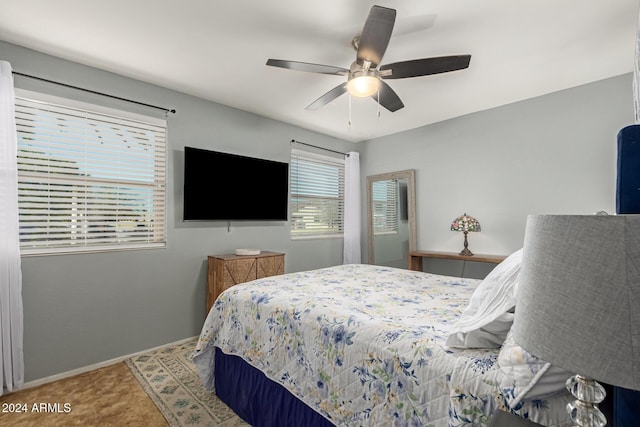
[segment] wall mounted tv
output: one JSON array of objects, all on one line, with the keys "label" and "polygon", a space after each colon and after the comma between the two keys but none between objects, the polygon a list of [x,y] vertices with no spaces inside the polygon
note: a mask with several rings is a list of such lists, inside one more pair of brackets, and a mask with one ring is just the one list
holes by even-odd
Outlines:
[{"label": "wall mounted tv", "polygon": [[287,163],[213,151],[190,147],[185,147],[184,182],[184,201],[183,220],[227,220],[286,221],[288,217],[288,178],[289,164]]}]

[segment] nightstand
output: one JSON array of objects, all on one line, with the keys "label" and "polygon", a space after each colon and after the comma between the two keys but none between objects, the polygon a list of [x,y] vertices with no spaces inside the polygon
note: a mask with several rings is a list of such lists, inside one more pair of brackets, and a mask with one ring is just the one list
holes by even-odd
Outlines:
[{"label": "nightstand", "polygon": [[276,252],[263,251],[257,255],[245,255],[225,254],[208,256],[208,275],[207,298],[207,313],[208,313],[218,296],[225,290],[237,284],[246,282],[260,278],[276,275],[284,274],[285,270],[284,261],[285,254]]}]

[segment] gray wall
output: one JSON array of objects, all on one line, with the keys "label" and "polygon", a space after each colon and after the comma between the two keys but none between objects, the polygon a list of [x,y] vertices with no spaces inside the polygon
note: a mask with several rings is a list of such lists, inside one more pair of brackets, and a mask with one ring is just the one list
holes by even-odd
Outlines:
[{"label": "gray wall", "polygon": [[[0,59],[8,61],[16,71],[157,105],[176,109],[178,114],[168,114],[169,143],[168,166],[168,245],[166,249],[71,255],[23,257],[24,345],[26,381],[42,378],[193,336],[198,335],[205,318],[206,292],[206,258],[208,254],[228,253],[237,248],[253,247],[286,253],[286,271],[291,272],[334,265],[342,263],[342,239],[290,241],[288,223],[232,223],[228,232],[226,223],[186,223],[182,221],[183,148],[187,145],[289,162],[290,140],[294,139],[342,151],[355,148],[353,144],[204,100],[45,55],[0,41]],[[146,108],[20,77],[15,77],[16,86],[151,115],[164,115]]]},{"label": "gray wall", "polygon": [[[449,231],[453,218],[465,212],[479,220],[483,231],[469,234],[469,248],[476,253],[506,255],[522,247],[526,215],[535,213],[576,214],[591,214],[600,210],[615,212],[616,136],[620,128],[633,123],[632,78],[629,74],[446,121],[367,142],[361,149],[362,176],[408,169],[416,169],[417,233],[417,249],[459,252],[463,244],[463,234]],[[459,274],[460,265],[453,265],[438,272]],[[363,259],[367,259],[367,245],[363,244]]]}]

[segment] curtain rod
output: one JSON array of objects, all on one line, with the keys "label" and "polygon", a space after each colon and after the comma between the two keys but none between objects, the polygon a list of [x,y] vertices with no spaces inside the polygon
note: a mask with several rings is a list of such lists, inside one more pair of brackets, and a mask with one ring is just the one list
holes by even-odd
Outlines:
[{"label": "curtain rod", "polygon": [[331,152],[338,154],[340,154],[348,157],[350,155],[347,153],[345,153],[338,151],[314,145],[298,141],[292,138],[291,143],[294,143],[303,145]]},{"label": "curtain rod", "polygon": [[106,97],[135,104],[164,111],[168,114],[170,112],[174,114],[176,113],[176,109],[168,109],[166,108],[148,104],[137,101],[108,94],[88,89],[59,82],[35,76],[14,71],[13,70],[12,74],[19,76],[33,79],[62,86]]}]

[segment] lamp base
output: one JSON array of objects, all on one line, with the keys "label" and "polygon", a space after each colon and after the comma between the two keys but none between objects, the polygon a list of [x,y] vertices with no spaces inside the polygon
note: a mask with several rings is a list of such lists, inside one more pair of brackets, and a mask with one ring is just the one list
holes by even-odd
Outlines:
[{"label": "lamp base", "polygon": [[567,411],[572,421],[576,426],[587,427],[604,427],[607,423],[605,416],[600,410],[597,405],[603,401],[606,395],[604,388],[594,380],[580,375],[575,375],[567,380],[566,384],[566,388],[572,393],[576,400],[567,404]]},{"label": "lamp base", "polygon": [[459,255],[466,256],[471,256],[475,255],[468,249],[468,238],[467,240],[468,231],[464,231],[464,248],[459,254]]},{"label": "lamp base", "polygon": [[471,256],[475,255],[467,248],[464,248],[459,254],[459,255],[466,256]]}]

